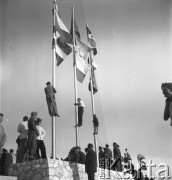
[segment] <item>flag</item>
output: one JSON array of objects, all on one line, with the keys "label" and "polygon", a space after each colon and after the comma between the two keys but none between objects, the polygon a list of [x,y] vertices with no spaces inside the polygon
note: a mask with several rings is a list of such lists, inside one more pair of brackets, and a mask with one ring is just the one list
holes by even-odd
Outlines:
[{"label": "flag", "polygon": [[[93,69],[92,74],[92,80],[93,90],[93,94],[95,94],[98,90],[96,80],[95,74]],[[90,81],[88,87],[89,91],[91,91],[91,83]]]},{"label": "flag", "polygon": [[[79,30],[75,20],[74,18],[74,31],[75,35],[76,35],[80,38],[81,38]],[[73,36],[73,15],[72,13],[71,24],[70,34]]]},{"label": "flag", "polygon": [[72,44],[72,37],[64,24],[59,16],[59,15],[56,10],[55,13],[55,28],[54,26],[55,36],[56,36],[53,40],[53,48],[55,48],[57,64],[58,67],[63,61],[66,57],[67,56],[72,52],[72,48],[67,44]]},{"label": "flag", "polygon": [[75,40],[76,40],[75,50],[76,52],[76,72],[77,80],[81,83],[82,83],[85,77],[87,72],[88,72],[88,61],[89,51],[89,47],[82,42],[79,38],[79,37],[76,36]]},{"label": "flag", "polygon": [[89,46],[92,50],[94,55],[98,54],[97,53],[96,43],[92,33],[91,33],[90,29],[86,26],[87,34],[88,38]]}]

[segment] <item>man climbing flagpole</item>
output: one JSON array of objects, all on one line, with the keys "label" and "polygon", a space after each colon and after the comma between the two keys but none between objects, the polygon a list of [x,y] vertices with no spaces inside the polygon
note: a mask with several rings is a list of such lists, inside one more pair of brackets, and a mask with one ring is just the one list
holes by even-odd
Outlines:
[{"label": "man climbing flagpole", "polygon": [[[74,86],[75,100],[75,104],[77,104],[77,86],[76,71],[76,64],[75,49],[75,30],[74,15],[74,5],[72,8],[72,23],[71,21],[72,25],[71,23],[72,27],[72,31],[71,34],[72,32],[73,42],[73,60],[74,76]],[[76,105],[75,106],[75,125],[76,141],[76,146],[79,146],[79,137],[78,139],[79,130],[77,125],[78,123],[78,109]]]},{"label": "man climbing flagpole", "polygon": [[[95,41],[92,35],[90,29],[89,31],[88,25],[86,25],[87,35],[87,36],[89,47],[91,50],[89,54],[90,73],[90,76],[89,89],[91,93],[92,110],[93,120],[93,128],[94,144],[95,150],[97,157],[97,164],[99,164],[98,152],[97,147],[97,139],[96,135],[98,134],[98,127],[99,125],[98,120],[96,114],[94,100],[94,95],[97,91],[97,87],[95,83],[95,82],[93,83],[93,78],[94,76],[94,81],[96,80],[95,79],[93,63],[91,51],[95,56],[97,53],[97,51]],[[99,165],[98,166],[99,168]]]}]

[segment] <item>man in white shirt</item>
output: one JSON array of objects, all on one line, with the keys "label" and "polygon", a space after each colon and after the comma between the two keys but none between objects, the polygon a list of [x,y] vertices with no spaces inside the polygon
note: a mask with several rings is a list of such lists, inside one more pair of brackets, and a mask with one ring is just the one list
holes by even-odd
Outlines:
[{"label": "man in white shirt", "polygon": [[[42,126],[40,126],[42,121],[42,119],[38,118],[37,121],[37,126],[36,126],[38,130],[39,134],[39,136],[37,136],[37,142],[36,157],[37,159],[41,159],[39,158],[45,159],[47,158],[46,151],[46,150],[43,139],[46,134],[46,133]],[[41,155],[40,157],[39,150],[41,151]]]},{"label": "man in white shirt", "polygon": [[78,123],[79,124],[75,125],[79,127],[82,126],[83,114],[85,106],[84,102],[80,99],[82,98],[78,98],[77,101],[79,102],[74,104],[78,106]]}]

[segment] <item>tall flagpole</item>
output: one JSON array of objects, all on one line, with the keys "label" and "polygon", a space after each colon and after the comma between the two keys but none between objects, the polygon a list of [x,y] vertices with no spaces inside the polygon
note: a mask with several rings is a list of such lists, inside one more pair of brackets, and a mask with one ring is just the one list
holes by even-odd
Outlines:
[{"label": "tall flagpole", "polygon": [[[55,89],[55,65],[56,67],[55,62],[56,58],[55,49],[56,38],[55,29],[55,12],[57,9],[56,0],[54,0],[53,9],[53,42],[54,40],[53,45],[54,43],[53,47],[53,51],[52,66],[52,84]],[[52,116],[52,158],[55,159],[56,157],[56,117],[54,116]]]},{"label": "tall flagpole", "polygon": [[[72,21],[73,28],[72,31],[73,29],[72,35],[73,33],[73,58],[74,74],[74,85],[75,101],[75,105],[77,102],[77,86],[76,71],[76,64],[75,49],[75,33],[74,18],[74,5],[72,8],[72,18],[73,16]],[[78,124],[78,109],[76,105],[75,106],[75,126],[76,142],[76,146],[79,146],[79,141],[78,137],[79,131],[77,124]]]},{"label": "tall flagpole", "polygon": [[[95,113],[96,114],[94,102],[93,87],[93,83],[92,76],[93,72],[92,61],[92,55],[90,50],[89,54],[90,58],[89,64],[91,65],[90,76],[90,80],[91,92],[90,90],[91,94],[92,109],[92,114],[94,118]],[[98,156],[97,143],[97,139],[95,130],[94,123],[93,124],[93,130],[94,144],[96,154],[97,158],[97,163],[99,168],[99,160]],[[87,39],[89,43],[88,31],[87,34]],[[86,26],[87,27],[88,27],[87,23]],[[90,48],[90,45],[88,42],[89,46]]]}]

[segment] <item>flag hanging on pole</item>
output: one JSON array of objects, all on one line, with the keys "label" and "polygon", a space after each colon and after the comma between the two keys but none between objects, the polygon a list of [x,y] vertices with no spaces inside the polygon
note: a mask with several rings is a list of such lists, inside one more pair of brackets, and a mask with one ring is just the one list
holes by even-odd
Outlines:
[{"label": "flag hanging on pole", "polygon": [[54,40],[53,38],[53,48],[55,48],[57,64],[58,67],[63,61],[66,57],[67,56],[72,52],[72,48],[67,44],[72,44],[72,37],[64,24],[59,16],[58,12],[55,9],[55,28],[54,26],[55,36],[56,36]]},{"label": "flag hanging on pole", "polygon": [[[75,35],[76,35],[80,38],[81,38],[79,30],[75,20],[74,18],[74,31]],[[73,15],[72,13],[71,24],[70,34],[73,36]]]},{"label": "flag hanging on pole", "polygon": [[77,80],[81,83],[82,83],[85,77],[87,72],[88,72],[88,66],[89,68],[88,64],[89,48],[89,47],[82,42],[79,38],[79,37],[76,36],[75,38],[76,42],[75,46],[76,56],[76,65],[77,69],[76,70],[77,76]]},{"label": "flag hanging on pole", "polygon": [[86,26],[86,27],[88,38],[89,47],[92,49],[94,55],[98,54],[97,53],[96,43],[92,33],[91,33],[90,29]]},{"label": "flag hanging on pole", "polygon": [[[93,90],[93,94],[95,94],[98,90],[97,86],[96,79],[94,71],[94,69],[91,74],[92,78]],[[91,91],[91,84],[90,81],[88,87],[89,91]]]}]

